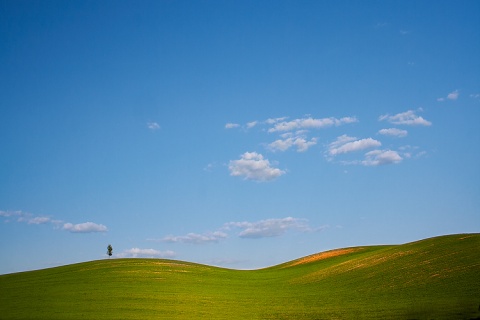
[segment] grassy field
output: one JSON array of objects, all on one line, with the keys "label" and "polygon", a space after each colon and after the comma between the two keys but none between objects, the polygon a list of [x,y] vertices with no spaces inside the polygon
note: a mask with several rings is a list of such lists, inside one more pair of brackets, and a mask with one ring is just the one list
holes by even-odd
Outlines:
[{"label": "grassy field", "polygon": [[88,262],[48,269],[0,276],[0,319],[475,319],[480,317],[480,234],[463,234],[438,237],[402,245],[347,248],[321,253],[265,269],[244,271],[226,269],[172,260],[142,259],[114,259]]}]

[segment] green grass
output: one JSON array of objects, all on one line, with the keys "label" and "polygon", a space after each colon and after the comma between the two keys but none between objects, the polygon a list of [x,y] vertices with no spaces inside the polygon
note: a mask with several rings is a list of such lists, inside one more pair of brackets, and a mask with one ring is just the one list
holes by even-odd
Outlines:
[{"label": "green grass", "polygon": [[0,276],[0,319],[465,319],[480,318],[480,233],[437,237],[403,245],[361,247],[323,253],[315,259],[304,258],[265,269],[244,271],[226,269],[173,260],[141,259],[114,259],[89,262],[41,270]]}]

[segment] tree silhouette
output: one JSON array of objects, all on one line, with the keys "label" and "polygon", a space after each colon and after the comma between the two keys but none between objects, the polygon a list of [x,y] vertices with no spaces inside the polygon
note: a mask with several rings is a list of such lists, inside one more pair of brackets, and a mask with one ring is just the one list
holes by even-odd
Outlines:
[{"label": "tree silhouette", "polygon": [[109,244],[107,247],[107,253],[110,258],[112,255],[112,253],[113,249],[111,245]]}]

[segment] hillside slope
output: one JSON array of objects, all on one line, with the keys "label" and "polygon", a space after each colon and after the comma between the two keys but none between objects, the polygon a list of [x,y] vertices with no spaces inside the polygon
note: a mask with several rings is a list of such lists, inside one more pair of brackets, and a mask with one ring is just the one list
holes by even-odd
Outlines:
[{"label": "hillside slope", "polygon": [[444,236],[396,246],[369,246],[328,251],[265,269],[246,271],[226,269],[173,260],[139,259],[116,259],[95,261],[41,270],[0,276],[0,319],[372,319],[467,319],[480,318],[480,233]]}]

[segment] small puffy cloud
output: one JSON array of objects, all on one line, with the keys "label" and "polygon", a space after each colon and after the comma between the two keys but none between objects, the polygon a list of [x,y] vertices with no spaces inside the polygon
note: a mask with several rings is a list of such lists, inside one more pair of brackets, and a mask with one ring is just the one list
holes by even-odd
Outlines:
[{"label": "small puffy cloud", "polygon": [[396,128],[390,128],[386,129],[382,129],[377,133],[384,135],[398,137],[406,137],[408,134],[408,132],[409,131]]},{"label": "small puffy cloud", "polygon": [[132,248],[130,249],[125,250],[121,253],[116,255],[117,257],[122,258],[128,258],[147,257],[154,258],[152,257],[161,258],[172,258],[176,256],[175,252],[169,250],[165,251],[160,251],[153,249]]},{"label": "small puffy cloud", "polygon": [[28,225],[29,224],[43,224],[47,223],[51,221],[51,219],[47,217],[34,217],[27,220]]},{"label": "small puffy cloud", "polygon": [[390,115],[386,114],[379,117],[379,121],[383,121],[385,120],[393,124],[398,125],[416,125],[429,126],[432,124],[431,122],[426,120],[422,117],[417,115],[414,110],[410,110],[405,112],[396,114],[397,115]]},{"label": "small puffy cloud", "polygon": [[362,139],[358,140],[354,137],[350,137],[346,135],[341,135],[343,136],[338,137],[336,141],[332,142],[329,146],[328,153],[333,156],[337,155],[366,149],[373,148],[381,146],[381,142],[377,140],[370,138]]},{"label": "small puffy cloud", "polygon": [[242,229],[238,235],[242,238],[252,238],[277,237],[282,235],[289,230],[296,230],[302,232],[311,232],[324,229],[325,227],[314,229],[309,226],[305,220],[291,217],[276,219],[268,219],[255,222],[230,222],[225,224],[224,228],[228,230],[232,228],[237,228]]},{"label": "small puffy cloud", "polygon": [[54,229],[60,229],[68,231],[74,233],[85,233],[100,232],[104,232],[108,231],[106,225],[98,224],[91,222],[82,223],[78,224],[66,223],[64,221],[50,218],[51,217],[39,216],[35,216],[30,213],[19,211],[0,211],[0,216],[9,219],[14,217],[17,222],[21,222],[33,225],[37,225],[50,223],[54,225]]},{"label": "small puffy cloud", "polygon": [[401,152],[401,156],[404,158],[410,159],[411,158],[419,158],[424,156],[427,154],[426,151],[424,151],[420,150],[420,148],[416,146],[405,145],[398,148]]},{"label": "small puffy cloud", "polygon": [[480,99],[480,93],[475,93],[477,94],[472,94],[468,95],[471,97],[469,98],[476,99]]},{"label": "small puffy cloud", "polygon": [[317,139],[315,138],[313,138],[309,141],[308,141],[304,138],[296,138],[294,142],[294,144],[297,148],[298,153],[299,152],[303,152],[307,151],[310,147],[317,144]]},{"label": "small puffy cloud", "polygon": [[383,28],[389,25],[387,24],[389,23],[383,22],[378,22],[375,26],[375,28]]},{"label": "small puffy cloud", "polygon": [[156,122],[148,122],[147,125],[148,129],[152,130],[153,131],[159,130],[160,129],[160,125]]},{"label": "small puffy cloud", "polygon": [[459,96],[459,92],[460,91],[456,90],[452,92],[447,95],[447,99],[452,100],[457,100]]},{"label": "small puffy cloud", "polygon": [[357,138],[355,137],[351,137],[345,134],[344,135],[337,137],[337,139],[329,145],[330,149],[335,148],[337,148],[349,142],[357,140]]},{"label": "small puffy cloud", "polygon": [[228,238],[229,235],[234,229],[239,238],[253,238],[276,237],[281,236],[289,230],[294,230],[298,232],[314,232],[321,231],[329,227],[327,226],[322,226],[317,228],[313,228],[308,225],[307,220],[290,217],[286,218],[274,219],[269,219],[253,222],[244,221],[242,222],[229,222],[225,224],[215,232],[202,234],[190,233],[184,236],[168,236],[161,239],[147,239],[150,241],[156,241],[173,243],[192,244],[212,244]]},{"label": "small puffy cloud", "polygon": [[217,165],[217,163],[215,162],[214,162],[207,164],[203,169],[203,170],[208,172],[212,172]]},{"label": "small puffy cloud", "polygon": [[268,132],[291,131],[295,130],[308,129],[317,129],[334,126],[339,126],[343,124],[353,123],[359,121],[354,117],[346,117],[339,119],[333,117],[317,119],[310,117],[307,118],[301,118],[288,121],[277,122],[273,127],[268,130]]},{"label": "small puffy cloud", "polygon": [[13,211],[15,212],[9,211],[4,211],[0,210],[0,216],[3,217],[7,217],[7,218],[12,216],[17,215],[21,212],[17,211]]},{"label": "small puffy cloud", "polygon": [[226,129],[231,129],[235,128],[240,127],[240,125],[235,123],[227,123],[225,126]]},{"label": "small puffy cloud", "polygon": [[43,216],[35,216],[29,213],[20,211],[0,211],[0,216],[6,218],[15,218],[17,222],[23,222],[29,224],[33,224],[37,225],[41,224],[45,224],[49,222],[52,222],[51,218]]},{"label": "small puffy cloud", "polygon": [[230,160],[229,165],[230,175],[242,177],[247,180],[262,181],[270,181],[275,179],[286,173],[285,171],[275,168],[270,164],[269,160],[264,158],[261,154],[254,152],[246,152],[242,154],[240,159],[236,160]]},{"label": "small puffy cloud", "polygon": [[444,97],[437,98],[438,103],[439,102],[443,102],[448,99],[449,100],[457,100],[459,96],[459,90],[456,90],[448,94],[446,98]]},{"label": "small puffy cloud", "polygon": [[247,129],[249,129],[255,127],[258,123],[258,121],[251,121],[253,122],[248,122],[246,125]]},{"label": "small puffy cloud", "polygon": [[403,159],[398,153],[398,152],[390,150],[375,150],[369,152],[365,154],[365,159],[361,163],[366,166],[376,166],[390,164],[396,164],[402,161]]},{"label": "small puffy cloud", "polygon": [[70,223],[66,223],[64,224],[62,229],[73,233],[86,233],[101,232],[105,232],[107,231],[107,227],[101,224],[97,224],[92,222],[84,222],[86,223],[74,224]]},{"label": "small puffy cloud", "polygon": [[285,139],[279,139],[273,142],[268,145],[268,148],[273,151],[285,151],[289,149],[293,144],[293,138],[289,138]]},{"label": "small puffy cloud", "polygon": [[194,233],[190,233],[184,236],[168,236],[160,240],[164,242],[174,243],[178,243],[199,244],[216,243],[228,237],[228,235],[221,231],[216,231],[212,233],[200,234]]},{"label": "small puffy cloud", "polygon": [[305,137],[288,137],[284,139],[279,139],[273,142],[268,145],[268,148],[273,151],[285,151],[289,149],[290,147],[294,146],[297,148],[297,152],[303,152],[307,151],[310,147],[317,144],[317,139],[313,138],[309,141],[306,140]]},{"label": "small puffy cloud", "polygon": [[271,125],[276,123],[282,121],[286,120],[288,117],[280,117],[276,118],[270,118],[265,121],[265,123],[269,124]]}]

